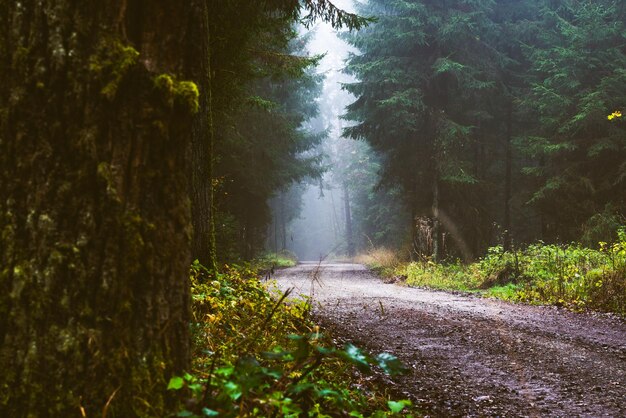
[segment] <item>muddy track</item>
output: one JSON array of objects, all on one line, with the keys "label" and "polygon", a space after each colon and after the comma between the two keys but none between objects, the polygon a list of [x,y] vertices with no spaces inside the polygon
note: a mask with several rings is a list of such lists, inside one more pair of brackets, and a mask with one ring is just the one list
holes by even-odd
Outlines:
[{"label": "muddy track", "polygon": [[495,300],[413,288],[384,283],[360,264],[323,264],[305,263],[277,273],[276,278],[281,289],[295,287],[295,293],[313,296],[314,312],[319,321],[336,335],[359,344],[374,352],[386,351],[397,355],[410,370],[405,376],[395,378],[392,383],[397,390],[409,397],[428,415],[435,416],[626,417],[626,321],[605,315],[577,314],[553,308],[510,304]]}]

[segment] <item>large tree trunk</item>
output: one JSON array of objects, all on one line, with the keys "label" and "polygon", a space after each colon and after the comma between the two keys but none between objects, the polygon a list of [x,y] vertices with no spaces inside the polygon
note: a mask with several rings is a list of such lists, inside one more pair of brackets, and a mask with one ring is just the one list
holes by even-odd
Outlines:
[{"label": "large tree trunk", "polygon": [[212,165],[214,130],[212,104],[212,86],[210,36],[208,0],[191,0],[192,9],[196,11],[191,17],[188,26],[190,30],[190,40],[186,58],[187,77],[197,80],[200,94],[199,103],[199,111],[193,121],[192,128],[191,163],[191,200],[193,231],[192,252],[193,258],[199,260],[203,265],[211,270],[216,270],[216,258],[213,203]]},{"label": "large tree trunk", "polygon": [[188,366],[188,333],[190,226],[188,163],[189,126],[199,104],[196,85],[175,80],[182,69],[186,23],[197,12],[177,1],[112,0],[108,2],[0,0],[0,259],[0,416],[72,417],[105,415],[109,417],[163,416],[167,378]]}]

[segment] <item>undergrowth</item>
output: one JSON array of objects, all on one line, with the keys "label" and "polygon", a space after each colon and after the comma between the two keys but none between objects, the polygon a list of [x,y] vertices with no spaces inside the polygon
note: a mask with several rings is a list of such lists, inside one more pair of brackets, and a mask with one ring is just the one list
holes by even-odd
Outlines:
[{"label": "undergrowth", "polygon": [[277,253],[267,253],[257,259],[253,264],[255,269],[264,270],[269,270],[273,268],[281,268],[292,267],[296,265],[298,260],[296,256],[292,253],[288,251],[282,251]]},{"label": "undergrowth", "polygon": [[399,274],[404,277],[409,285],[416,286],[423,286],[437,289],[450,290],[471,291],[480,287],[481,283],[480,274],[477,274],[477,270],[475,265],[465,265],[459,262],[445,264],[428,261],[429,262],[413,262],[405,265],[398,269]]},{"label": "undergrowth", "polygon": [[513,301],[564,306],[576,310],[590,309],[626,315],[626,231],[623,227],[618,233],[618,240],[613,243],[600,242],[597,249],[586,248],[577,244],[563,245],[550,245],[539,242],[522,249],[506,251],[500,246],[490,248],[486,256],[475,263],[467,265],[460,262],[444,263],[423,262],[397,263],[382,266],[374,261],[367,264],[388,276],[401,276],[410,286],[422,286],[440,289],[480,292],[485,295]]},{"label": "undergrowth", "polygon": [[376,370],[389,374],[401,373],[403,369],[398,359],[387,353],[371,356],[362,350],[349,344],[342,348],[334,347],[309,318],[310,307],[305,299],[285,301],[289,293],[269,292],[267,286],[258,280],[254,271],[242,267],[230,268],[223,274],[212,276],[199,264],[193,264],[191,277],[193,302],[192,306],[193,372],[171,378],[168,389],[178,391],[186,406],[176,415],[182,417],[299,417],[303,416],[316,417],[366,416],[381,417],[406,415],[411,406],[409,400],[392,401],[383,393],[368,385],[364,376]]},{"label": "undergrowth", "polygon": [[[515,291],[500,293],[508,299],[536,303],[543,303],[566,306],[575,309],[589,309],[611,312],[626,315],[626,231],[622,229],[618,232],[619,239],[613,244],[601,242],[598,249],[585,248],[575,244],[559,246],[540,243],[530,245],[526,249],[506,252],[500,247],[491,248],[488,255],[477,263],[483,288],[504,285],[508,283],[515,285]],[[490,289],[489,294],[498,296],[497,289]]]}]

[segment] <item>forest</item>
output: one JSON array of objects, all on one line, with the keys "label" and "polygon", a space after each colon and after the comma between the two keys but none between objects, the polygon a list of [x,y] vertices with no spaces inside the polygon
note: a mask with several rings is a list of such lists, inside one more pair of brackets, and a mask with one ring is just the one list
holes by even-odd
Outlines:
[{"label": "forest", "polygon": [[[626,373],[622,341],[626,311],[626,2],[615,0],[203,0],[173,1],[115,0],[100,3],[63,0],[0,0],[0,368],[0,417],[396,416],[507,415],[506,410],[445,409],[389,382],[412,371],[402,353],[351,336],[310,295],[298,298],[299,286],[284,284],[289,273],[323,288],[323,265],[351,266],[407,287],[459,292],[516,304],[557,306],[572,315],[602,316],[615,323],[615,373]],[[622,375],[609,374],[607,396],[626,396]],[[591,414],[626,412],[601,401]],[[396,312],[377,299],[379,317],[394,317]],[[315,266],[309,273],[298,272],[299,261]],[[598,331],[607,324],[588,321]]]}]

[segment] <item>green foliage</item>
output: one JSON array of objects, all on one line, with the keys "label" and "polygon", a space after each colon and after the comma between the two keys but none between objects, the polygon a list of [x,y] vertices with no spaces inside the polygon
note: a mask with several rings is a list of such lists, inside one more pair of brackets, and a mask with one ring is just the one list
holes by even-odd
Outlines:
[{"label": "green foliage", "polygon": [[308,56],[306,51],[307,37],[298,37],[291,21],[276,13],[268,14],[254,2],[223,2],[214,4],[215,10],[211,17],[214,37],[228,41],[215,44],[212,59],[215,76],[213,80],[213,95],[215,132],[219,140],[214,144],[216,154],[214,176],[218,257],[227,262],[252,259],[262,251],[268,224],[271,218],[268,202],[293,184],[310,177],[318,177],[323,170],[320,157],[312,150],[324,137],[309,132],[304,126],[317,112],[315,97],[319,96],[322,77],[314,74],[314,67],[320,58]]},{"label": "green foliage", "polygon": [[414,286],[424,286],[439,289],[469,291],[478,288],[481,282],[479,278],[474,274],[472,266],[467,266],[459,262],[443,264],[428,261],[426,262],[412,262],[399,269],[399,273],[407,277],[407,284]]},{"label": "green foliage", "polygon": [[575,245],[554,245],[536,244],[528,246],[525,250],[518,250],[511,252],[503,252],[500,246],[495,248],[479,264],[481,272],[487,284],[493,283],[495,278],[497,282],[515,282],[520,286],[515,293],[515,299],[523,301],[561,305],[582,309],[587,308],[626,314],[626,235],[623,228],[619,233],[619,238],[614,244],[600,243],[600,248],[596,250]]},{"label": "green foliage", "polygon": [[[416,217],[440,217],[441,230],[454,238],[445,246],[455,257],[468,251],[478,255],[494,244],[493,224],[500,224],[508,236],[527,243],[539,239],[551,242],[610,240],[612,232],[599,225],[597,216],[609,207],[614,214],[625,214],[624,193],[626,182],[626,126],[621,115],[626,98],[625,7],[613,0],[599,0],[595,2],[531,0],[525,1],[453,0],[443,3],[424,0],[373,0],[361,4],[361,13],[379,16],[377,22],[347,39],[361,51],[348,61],[348,69],[358,80],[344,86],[358,98],[348,107],[346,117],[355,123],[344,130],[347,137],[367,141],[381,157],[382,186],[402,189],[402,202]],[[443,247],[440,237],[433,238]]]},{"label": "green foliage", "polygon": [[353,379],[355,366],[361,373],[370,373],[375,369],[390,374],[403,373],[403,368],[397,358],[387,353],[371,356],[362,350],[349,344],[342,348],[333,347],[309,319],[309,306],[306,300],[285,301],[287,294],[272,292],[256,278],[253,271],[242,268],[229,268],[226,273],[213,276],[197,263],[192,266],[191,275],[193,306],[192,324],[194,372],[172,377],[167,388],[179,392],[186,400],[186,408],[176,415],[184,417],[220,416],[224,417],[247,416],[316,416],[395,416],[411,404],[407,401],[389,402],[380,393],[367,398],[350,383]]},{"label": "green foliage", "polygon": [[622,228],[618,231],[618,239],[612,244],[601,242],[598,249],[586,248],[579,245],[550,245],[542,243],[533,244],[522,250],[506,251],[500,246],[490,248],[487,255],[477,262],[470,265],[458,263],[439,264],[431,262],[406,264],[396,269],[395,274],[406,275],[408,285],[425,286],[440,289],[475,291],[482,289],[484,294],[508,300],[564,306],[574,309],[591,309],[617,313],[626,316],[626,229]]},{"label": "green foliage", "polygon": [[282,251],[278,253],[267,253],[255,260],[255,266],[262,270],[268,270],[274,268],[281,268],[292,267],[296,265],[298,261],[296,255],[288,251]]},{"label": "green foliage", "polygon": [[583,225],[597,221],[594,217],[608,206],[613,206],[617,212],[624,213],[624,201],[618,197],[624,194],[624,159],[626,155],[624,124],[616,123],[621,114],[618,110],[626,100],[626,55],[622,46],[626,39],[624,7],[613,1],[601,1],[592,2],[539,2],[545,4],[536,20],[534,40],[522,47],[529,65],[523,77],[528,86],[528,93],[520,101],[534,117],[519,148],[522,153],[534,156],[539,162],[532,161],[530,169],[541,166],[533,182],[531,203],[543,213],[545,225],[544,239],[553,240],[557,238],[567,240],[578,239],[589,231]]},{"label": "green foliage", "polygon": [[487,160],[486,155],[497,155],[504,134],[506,93],[503,81],[507,59],[495,44],[499,40],[498,26],[494,24],[492,10],[496,5],[491,1],[449,1],[443,6],[437,2],[418,0],[373,0],[362,6],[361,13],[378,15],[378,22],[347,39],[361,51],[349,59],[348,70],[359,80],[344,87],[358,98],[348,109],[346,118],[356,122],[343,131],[349,138],[366,140],[381,157],[382,185],[389,190],[401,190],[402,204],[414,218],[410,223],[415,227],[417,217],[434,215],[432,208],[440,205],[438,210],[454,221],[456,235],[475,236],[484,241],[492,210],[485,208],[485,200],[492,198],[487,192],[493,178],[487,170],[496,167],[495,159]]},{"label": "green foliage", "polygon": [[497,285],[485,290],[485,293],[487,296],[510,301],[518,301],[518,293],[522,288],[523,286],[511,283],[507,284],[502,286],[497,286]]}]

